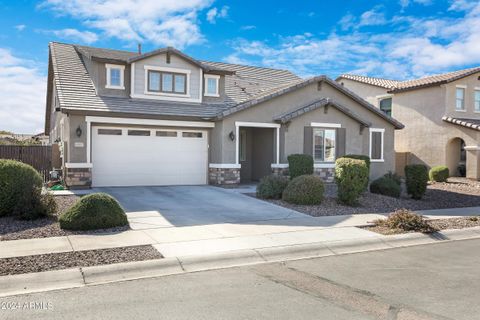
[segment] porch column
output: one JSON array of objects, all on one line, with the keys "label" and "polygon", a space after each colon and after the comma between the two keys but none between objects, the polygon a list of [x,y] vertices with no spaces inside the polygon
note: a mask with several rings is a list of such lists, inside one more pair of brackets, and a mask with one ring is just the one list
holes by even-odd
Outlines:
[{"label": "porch column", "polygon": [[279,159],[280,161],[280,127],[277,127],[276,130],[276,164],[278,164],[280,163]]},{"label": "porch column", "polygon": [[235,156],[235,164],[239,165],[239,125],[236,124],[235,129],[236,127],[235,138],[235,144],[236,142],[235,149],[236,147]]}]

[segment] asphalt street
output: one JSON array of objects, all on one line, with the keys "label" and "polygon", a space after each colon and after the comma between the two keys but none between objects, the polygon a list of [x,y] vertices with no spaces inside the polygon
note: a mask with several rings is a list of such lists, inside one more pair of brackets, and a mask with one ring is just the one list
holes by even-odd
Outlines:
[{"label": "asphalt street", "polygon": [[480,319],[480,305],[478,301],[480,297],[480,240],[467,240],[387,250],[269,264],[233,268],[130,281],[72,289],[0,298],[0,319],[219,319],[386,319],[390,320],[415,319]]}]

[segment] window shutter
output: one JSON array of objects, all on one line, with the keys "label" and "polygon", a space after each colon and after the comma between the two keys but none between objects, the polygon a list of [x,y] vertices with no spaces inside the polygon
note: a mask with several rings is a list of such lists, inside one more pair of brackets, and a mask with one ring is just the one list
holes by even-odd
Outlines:
[{"label": "window shutter", "polygon": [[346,153],[346,128],[337,128],[336,133],[336,158],[339,158],[345,155]]},{"label": "window shutter", "polygon": [[314,156],[313,155],[313,128],[311,127],[304,127],[304,142],[303,153],[306,154]]},{"label": "window shutter", "polygon": [[374,159],[381,159],[381,154],[382,134],[379,132],[372,132],[372,151],[371,158]]}]

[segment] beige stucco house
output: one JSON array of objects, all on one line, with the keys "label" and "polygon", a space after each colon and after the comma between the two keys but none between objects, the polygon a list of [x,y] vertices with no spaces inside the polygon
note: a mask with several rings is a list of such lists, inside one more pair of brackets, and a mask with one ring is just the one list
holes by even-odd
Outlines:
[{"label": "beige stucco house", "polygon": [[346,88],[350,89],[375,106],[405,124],[405,129],[395,132],[395,152],[400,153],[408,153],[408,163],[423,163],[430,167],[438,165],[448,165],[451,175],[465,175],[473,179],[480,179],[480,67],[478,67],[407,81],[400,81],[346,74],[337,78],[337,82]]},{"label": "beige stucco house", "polygon": [[146,53],[111,50],[52,42],[49,46],[49,67],[45,127],[51,142],[60,144],[66,184],[71,187],[155,185],[235,184],[255,180],[272,173],[283,174],[288,170],[287,156],[296,153],[311,154],[315,160],[315,172],[326,180],[332,180],[335,159],[348,153],[369,155],[372,159],[371,176],[376,177],[394,168],[394,131],[403,127],[401,123],[381,111],[338,83],[324,76],[302,79],[289,71],[196,60],[173,48],[165,48]]}]

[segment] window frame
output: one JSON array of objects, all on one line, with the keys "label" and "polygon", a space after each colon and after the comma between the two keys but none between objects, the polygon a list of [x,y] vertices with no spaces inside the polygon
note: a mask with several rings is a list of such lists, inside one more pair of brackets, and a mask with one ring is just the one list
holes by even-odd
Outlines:
[{"label": "window frame", "polygon": [[[148,69],[147,72],[147,80],[146,87],[147,93],[157,93],[173,95],[181,96],[185,96],[187,93],[187,74],[178,72],[165,71]],[[150,86],[150,73],[156,73],[160,75],[159,84],[159,90],[152,90]],[[172,75],[172,91],[163,91],[163,75]],[[176,76],[184,76],[184,84],[183,91],[179,92],[175,91],[176,83]]]},{"label": "window frame", "polygon": [[[384,137],[385,129],[383,128],[370,128],[369,131],[369,152],[370,162],[384,162]],[[372,146],[373,138],[373,133],[379,133],[377,132],[381,133],[381,158],[379,159],[374,159],[372,158],[373,144]]]},{"label": "window frame", "polygon": [[[318,164],[322,163],[323,164],[330,164],[335,163],[336,159],[337,159],[336,155],[337,149],[337,130],[335,125],[335,127],[331,126],[333,127],[313,127],[312,132],[313,137],[312,138],[312,152],[314,163]],[[325,161],[326,157],[326,131],[333,131],[334,135],[334,153],[333,157],[334,157],[333,161]],[[316,159],[315,148],[315,142],[316,132],[318,132],[319,131],[323,131],[323,147],[324,145],[323,152],[323,162],[322,160],[318,160]]]},{"label": "window frame", "polygon": [[[455,111],[464,112],[466,111],[465,99],[466,97],[466,91],[467,87],[462,85],[457,85],[455,88]],[[458,108],[458,104],[457,104],[460,99],[458,98],[457,94],[459,91],[460,89],[463,93],[463,96],[461,100],[462,102],[462,108],[460,109]]]},{"label": "window frame", "polygon": [[[389,116],[392,116],[393,106],[393,96],[383,96],[378,98],[378,106],[381,111],[385,114]],[[390,107],[390,111],[389,109],[390,114],[389,114],[382,109],[381,104],[383,100],[390,100],[391,102]]]},{"label": "window frame", "polygon": [[[479,113],[480,113],[480,87],[475,87],[474,90],[474,112]],[[478,94],[478,98],[477,100],[477,96]],[[477,106],[478,104],[478,108]]]},{"label": "window frame", "polygon": [[[204,84],[205,82],[204,89],[204,96],[211,97],[219,97],[219,85],[220,77],[219,75],[215,75],[208,74],[204,75]],[[208,90],[208,80],[209,80],[211,79],[215,80],[216,86],[216,92],[214,93],[209,93]]]},{"label": "window frame", "polygon": [[[190,89],[190,78],[192,70],[188,69],[175,68],[149,65],[144,65],[144,92],[145,98],[149,98],[145,96],[159,96],[181,98],[174,101],[182,101],[186,98],[191,98]],[[186,76],[185,77],[185,92],[184,94],[172,92],[152,91],[149,90],[149,71],[156,71],[168,73],[174,73]],[[160,80],[160,90],[161,88],[161,78]]]},{"label": "window frame", "polygon": [[[110,64],[105,64],[106,72],[106,83],[105,87],[106,89],[110,89],[125,90],[124,79],[125,70],[125,66],[124,65]],[[112,85],[111,82],[111,70],[114,69],[118,69],[120,72],[120,85]]]}]

